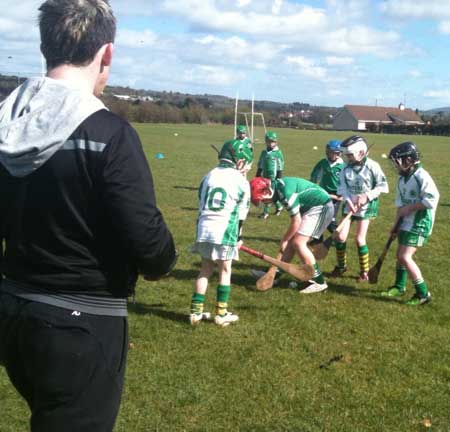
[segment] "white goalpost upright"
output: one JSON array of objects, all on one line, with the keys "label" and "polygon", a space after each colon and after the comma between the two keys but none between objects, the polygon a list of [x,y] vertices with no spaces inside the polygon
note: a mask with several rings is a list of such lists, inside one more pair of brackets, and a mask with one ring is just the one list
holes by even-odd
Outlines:
[{"label": "white goalpost upright", "polygon": [[[251,112],[246,112],[238,111],[239,94],[237,92],[235,103],[234,129],[235,135],[238,123],[238,114],[244,117],[246,127],[249,132],[249,137],[253,143],[256,140],[254,131],[255,127],[255,118],[260,120],[262,125],[264,129],[264,133],[268,132],[267,131],[263,113],[254,111],[254,94],[252,94],[251,107]],[[250,121],[248,120],[250,116]]]}]

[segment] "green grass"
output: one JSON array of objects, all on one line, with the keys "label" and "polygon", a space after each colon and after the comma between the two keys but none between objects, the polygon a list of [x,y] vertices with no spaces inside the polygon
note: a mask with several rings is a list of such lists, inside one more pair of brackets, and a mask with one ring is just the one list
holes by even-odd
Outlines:
[{"label": "green grass", "polygon": [[[417,259],[433,295],[433,303],[422,308],[408,308],[399,301],[382,298],[377,293],[393,283],[395,247],[390,252],[376,286],[356,284],[358,265],[353,229],[349,241],[349,272],[342,279],[328,280],[329,290],[325,294],[303,295],[288,287],[289,279],[285,277],[280,286],[265,293],[256,292],[248,270],[253,267],[265,267],[258,259],[243,254],[233,268],[231,308],[241,316],[238,324],[223,329],[206,322],[193,329],[187,321],[193,285],[199,266],[198,256],[186,252],[194,238],[197,209],[197,187],[203,175],[215,165],[217,156],[209,144],[220,145],[232,133],[232,127],[181,125],[137,125],[154,176],[158,202],[174,235],[180,255],[178,264],[171,277],[155,283],[140,280],[135,304],[129,307],[130,338],[134,346],[130,351],[123,402],[115,431],[397,431],[450,431],[450,296],[448,286],[450,189],[449,180],[450,139],[445,137],[411,137],[395,135],[365,135],[373,145],[370,155],[380,163],[388,178],[391,192],[381,198],[380,215],[370,226],[368,242],[372,264],[383,248],[395,213],[393,202],[397,175],[388,161],[381,158],[392,146],[408,139],[414,139],[423,153],[423,163],[435,180],[441,193],[435,228],[429,244],[418,252]],[[329,139],[347,137],[349,133],[317,132],[281,129],[279,135],[286,162],[285,175],[308,177],[314,163],[323,156],[323,147]],[[244,238],[249,246],[275,256],[279,239],[289,222],[286,214],[263,221],[257,218],[258,209],[253,208],[244,227]],[[3,369],[0,373],[0,432],[26,431],[28,427],[28,410],[10,384]],[[217,279],[213,278],[207,296],[207,309],[212,310]],[[331,271],[335,262],[334,250],[321,265],[324,271]],[[428,429],[420,422],[430,419],[433,427]],[[159,151],[166,155],[162,161],[154,157]],[[263,147],[261,141],[256,146],[257,156]],[[413,293],[409,284],[408,297]]]}]

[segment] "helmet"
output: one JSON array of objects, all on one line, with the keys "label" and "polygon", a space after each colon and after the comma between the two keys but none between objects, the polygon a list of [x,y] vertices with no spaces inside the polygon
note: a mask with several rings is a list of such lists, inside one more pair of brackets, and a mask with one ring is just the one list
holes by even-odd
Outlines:
[{"label": "helmet", "polygon": [[409,142],[404,142],[392,148],[389,154],[389,159],[391,159],[396,166],[400,168],[401,174],[407,174],[414,165],[420,162],[420,153],[415,143],[407,141]]},{"label": "helmet", "polygon": [[251,201],[256,207],[261,203],[262,199],[266,198],[270,195],[272,195],[271,180],[267,178],[261,177],[255,177],[250,181],[251,197]]},{"label": "helmet", "polygon": [[367,154],[368,150],[368,146],[366,141],[362,136],[354,135],[342,141],[340,146],[342,150],[345,155],[351,155],[355,158],[355,163],[361,162]]},{"label": "helmet", "polygon": [[333,152],[341,152],[341,141],[339,140],[330,140],[326,145],[326,149],[329,150]]},{"label": "helmet", "polygon": [[225,142],[219,154],[219,160],[232,163],[232,164],[236,165],[240,160],[244,160],[245,165],[250,165],[253,160],[253,151],[252,147],[238,140],[230,140]]},{"label": "helmet", "polygon": [[236,132],[239,133],[245,133],[245,134],[247,133],[247,129],[245,125],[238,125],[236,129]]},{"label": "helmet", "polygon": [[278,139],[277,133],[273,131],[267,131],[265,135],[265,140],[267,141],[271,141],[276,142]]}]

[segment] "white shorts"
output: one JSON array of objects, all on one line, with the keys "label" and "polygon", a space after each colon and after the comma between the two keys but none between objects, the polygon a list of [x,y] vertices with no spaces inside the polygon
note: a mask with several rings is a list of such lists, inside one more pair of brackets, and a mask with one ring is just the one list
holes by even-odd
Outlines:
[{"label": "white shorts", "polygon": [[239,254],[237,246],[232,246],[215,244],[206,242],[196,242],[194,246],[193,251],[200,254],[202,258],[207,259],[212,261],[221,260],[223,261],[228,260],[239,260]]},{"label": "white shorts", "polygon": [[318,239],[326,229],[333,219],[334,215],[334,206],[331,200],[328,203],[322,206],[317,206],[313,207],[301,216],[301,223],[298,232],[301,235],[313,238]]}]

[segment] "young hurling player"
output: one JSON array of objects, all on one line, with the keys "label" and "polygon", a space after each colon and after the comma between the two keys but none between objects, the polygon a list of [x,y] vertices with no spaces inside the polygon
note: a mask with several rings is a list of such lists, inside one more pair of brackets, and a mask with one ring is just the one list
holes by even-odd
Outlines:
[{"label": "young hurling player", "polygon": [[[284,167],[284,157],[282,152],[278,146],[278,137],[276,132],[268,131],[265,135],[265,139],[266,149],[262,151],[258,163],[258,167],[256,177],[262,177],[267,178],[273,181],[278,178],[281,178]],[[269,215],[270,204],[265,204],[263,208],[263,212],[260,216],[260,218],[267,219]],[[283,207],[281,203],[277,201],[275,204],[276,208],[275,216],[281,213]]]},{"label": "young hurling player", "polygon": [[397,262],[395,284],[386,291],[382,292],[383,296],[393,297],[402,296],[405,292],[408,273],[413,282],[415,294],[406,304],[414,306],[425,304],[431,300],[431,295],[423,278],[420,268],[414,260],[414,255],[418,248],[426,244],[432,231],[435,218],[435,214],[439,199],[439,193],[435,184],[429,173],[423,168],[420,162],[420,154],[414,142],[404,142],[394,147],[390,152],[389,157],[392,161],[400,176],[398,181],[396,201],[397,211],[396,222],[401,219],[398,236]]},{"label": "young hurling player", "polygon": [[238,125],[236,129],[236,137],[235,139],[246,145],[252,147],[252,144],[250,138],[247,137],[247,127],[244,125]]},{"label": "young hurling player", "polygon": [[219,276],[219,283],[217,290],[215,313],[215,323],[220,326],[226,326],[238,320],[238,316],[228,311],[228,302],[231,290],[231,276],[232,260],[238,260],[238,247],[243,223],[248,213],[250,201],[250,193],[249,184],[246,178],[246,173],[250,170],[253,159],[252,149],[238,140],[232,140],[225,143],[221,151],[219,165],[207,174],[203,179],[199,188],[199,213],[195,249],[201,256],[201,268],[195,283],[195,288],[192,298],[190,319],[191,325],[196,325],[204,318],[208,319],[211,315],[204,311],[205,296],[209,280],[217,264]]},{"label": "young hurling player", "polygon": [[310,181],[320,185],[323,189],[327,191],[331,198],[335,209],[333,219],[327,230],[333,232],[337,226],[336,219],[342,199],[342,197],[337,194],[340,172],[345,165],[341,157],[341,141],[337,140],[331,140],[326,145],[326,158],[321,159],[314,167],[311,173]]},{"label": "young hurling player", "polygon": [[368,157],[368,148],[366,140],[359,136],[355,135],[348,138],[341,143],[341,148],[348,161],[340,173],[340,180],[337,193],[342,196],[345,203],[343,211],[344,215],[353,212],[352,218],[344,225],[335,242],[337,257],[337,265],[332,273],[333,278],[341,276],[347,269],[346,242],[352,221],[356,221],[357,225],[356,234],[356,242],[358,249],[360,272],[359,281],[368,281],[369,251],[366,240],[367,233],[370,221],[377,217],[379,203],[378,198],[381,193],[388,193],[388,185],[384,174],[379,164]]},{"label": "young hurling player", "polygon": [[[309,281],[310,285],[299,292],[306,293],[313,293],[323,291],[328,287],[312,253],[307,245],[310,240],[319,238],[330,223],[333,217],[334,209],[332,202],[328,193],[319,186],[305,179],[290,177],[285,177],[274,181],[261,177],[256,177],[250,181],[252,203],[256,205],[273,202],[280,201],[286,209],[291,217],[289,226],[280,242],[280,250],[283,254],[282,261],[290,262],[296,252],[304,263],[313,266],[315,271],[313,279]],[[264,274],[255,271],[253,276],[260,277]]]}]

